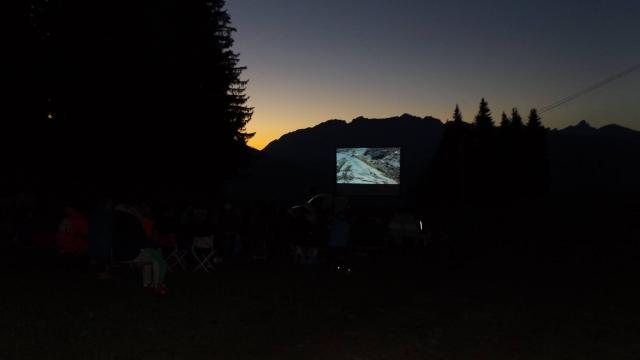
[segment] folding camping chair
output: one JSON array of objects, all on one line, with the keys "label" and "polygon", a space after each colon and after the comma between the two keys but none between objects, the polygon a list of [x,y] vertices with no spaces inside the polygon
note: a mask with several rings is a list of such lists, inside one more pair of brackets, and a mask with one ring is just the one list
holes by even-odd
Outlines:
[{"label": "folding camping chair", "polygon": [[186,270],[185,258],[189,251],[189,249],[180,249],[178,245],[177,238],[176,234],[158,234],[157,242],[162,249],[167,249],[169,253],[167,256],[166,261],[168,266],[168,270],[172,271],[178,266],[182,268],[182,270]]},{"label": "folding camping chair", "polygon": [[194,272],[200,269],[205,270],[203,271],[208,272],[215,269],[213,263],[214,257],[216,254],[214,247],[214,235],[209,235],[207,236],[199,236],[193,238],[193,242],[191,248],[191,252],[193,256],[197,263],[196,267],[194,268]]}]

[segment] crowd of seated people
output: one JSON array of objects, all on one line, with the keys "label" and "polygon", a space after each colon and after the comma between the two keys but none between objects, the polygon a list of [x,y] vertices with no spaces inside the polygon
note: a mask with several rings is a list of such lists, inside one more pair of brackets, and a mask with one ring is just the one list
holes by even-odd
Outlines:
[{"label": "crowd of seated people", "polygon": [[[107,280],[113,278],[115,269],[141,269],[143,286],[165,293],[164,279],[169,270],[213,270],[215,264],[240,264],[250,262],[269,262],[278,265],[296,263],[300,265],[328,264],[335,268],[350,269],[352,249],[360,245],[364,240],[369,242],[387,236],[384,225],[374,226],[363,217],[344,208],[339,211],[332,205],[320,212],[312,206],[278,206],[269,202],[238,203],[227,199],[172,202],[162,198],[160,202],[144,201],[136,198],[93,196],[92,200],[58,202],[58,205],[31,206],[32,210],[13,211],[15,221],[13,225],[3,224],[4,232],[13,234],[13,241],[24,248],[37,249],[54,259],[59,268],[79,272],[88,272],[100,279]],[[193,247],[210,242],[212,252],[201,257]]]},{"label": "crowd of seated people", "polygon": [[[263,254],[267,246],[263,242],[251,240],[259,237],[263,240],[270,238],[265,231],[254,231],[254,224],[261,220],[243,215],[241,208],[228,201],[220,202],[220,206],[210,205],[203,201],[194,201],[188,204],[158,204],[120,197],[94,196],[89,199],[85,197],[51,201],[42,198],[40,202],[32,201],[26,205],[15,200],[6,202],[2,207],[3,218],[0,244],[5,255],[15,252],[27,256],[42,257],[47,264],[61,270],[94,274],[101,279],[109,279],[113,277],[112,266],[129,263],[139,265],[143,274],[143,284],[148,287],[164,289],[163,281],[167,270],[165,246],[169,244],[188,251],[195,239],[205,237],[215,237],[216,261],[232,261],[251,257],[255,243]],[[187,256],[184,260],[188,268],[196,265],[193,259]],[[263,230],[268,230],[263,226],[258,226]],[[42,261],[32,261],[34,265]]]}]

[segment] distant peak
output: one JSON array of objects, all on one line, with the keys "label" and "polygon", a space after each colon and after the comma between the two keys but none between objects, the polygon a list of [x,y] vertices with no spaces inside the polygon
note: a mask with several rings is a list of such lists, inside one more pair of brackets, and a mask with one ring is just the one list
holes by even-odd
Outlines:
[{"label": "distant peak", "polygon": [[576,126],[576,128],[594,128],[585,120],[581,120]]},{"label": "distant peak", "polygon": [[610,124],[602,127],[598,130],[600,133],[619,138],[636,137],[640,134],[640,132],[631,129],[615,124]]},{"label": "distant peak", "polygon": [[578,124],[565,128],[564,131],[568,133],[589,135],[593,134],[597,132],[597,130],[593,127],[585,120],[581,120]]},{"label": "distant peak", "polygon": [[311,128],[308,128],[294,131],[294,133],[301,131],[307,131],[313,129],[318,129],[337,128],[345,125],[348,123],[344,120],[336,119],[332,119],[320,123],[316,125]]},{"label": "distant peak", "polygon": [[332,119],[323,122],[315,126],[315,127],[322,126],[339,125],[346,124],[346,121],[344,120],[336,119]]},{"label": "distant peak", "polygon": [[[405,113],[401,115],[388,118],[367,118],[363,116],[358,116],[360,117],[355,118],[351,121],[352,123],[356,122],[369,121],[383,121],[404,120],[422,120],[423,118],[407,113]],[[432,119],[431,117],[427,117],[424,119]]]}]

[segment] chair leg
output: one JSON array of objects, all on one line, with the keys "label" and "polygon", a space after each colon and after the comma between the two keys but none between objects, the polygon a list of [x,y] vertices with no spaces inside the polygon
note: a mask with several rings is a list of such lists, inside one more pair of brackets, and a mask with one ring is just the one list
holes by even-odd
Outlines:
[{"label": "chair leg", "polygon": [[187,270],[187,267],[184,259],[188,253],[188,251],[186,250],[179,253],[178,252],[177,259],[178,263],[183,270]]},{"label": "chair leg", "polygon": [[199,264],[194,268],[194,272],[200,269],[204,270],[206,272],[210,272],[210,270],[215,270],[214,266],[211,262],[211,260],[216,253],[212,250],[204,255],[199,256],[196,248],[192,248],[191,252],[194,257]]},{"label": "chair leg", "polygon": [[184,258],[188,252],[184,251],[180,252],[177,248],[176,246],[172,251],[167,258],[168,267],[170,271],[173,271],[177,266],[181,266],[182,270],[186,270],[186,266],[184,262]]}]

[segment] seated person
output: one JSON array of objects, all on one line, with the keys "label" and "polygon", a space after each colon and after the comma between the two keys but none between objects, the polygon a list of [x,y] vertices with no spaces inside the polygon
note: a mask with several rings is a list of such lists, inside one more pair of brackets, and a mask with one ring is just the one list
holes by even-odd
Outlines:
[{"label": "seated person", "polygon": [[86,217],[80,211],[73,207],[69,206],[65,208],[64,218],[59,225],[56,237],[56,245],[58,254],[65,268],[76,270],[84,268],[86,259],[88,243],[87,239],[88,233],[88,226]]},{"label": "seated person", "polygon": [[331,265],[335,267],[337,270],[342,271],[351,272],[350,264],[351,242],[350,225],[344,213],[338,212],[330,225],[330,231],[328,244],[329,250],[329,258]]},{"label": "seated person", "polygon": [[112,247],[112,226],[113,222],[112,217],[112,200],[104,198],[99,200],[94,207],[89,216],[88,247],[89,256],[96,271],[99,279],[110,279],[111,275],[109,271]]},{"label": "seated person", "polygon": [[137,208],[131,204],[121,203],[115,209],[113,217],[113,256],[116,261],[140,264],[143,268],[143,286],[152,288],[158,293],[162,295],[166,294],[166,288],[163,282],[167,269],[167,265],[165,260],[159,250],[153,248],[150,240],[147,236],[144,229],[141,216]]}]

